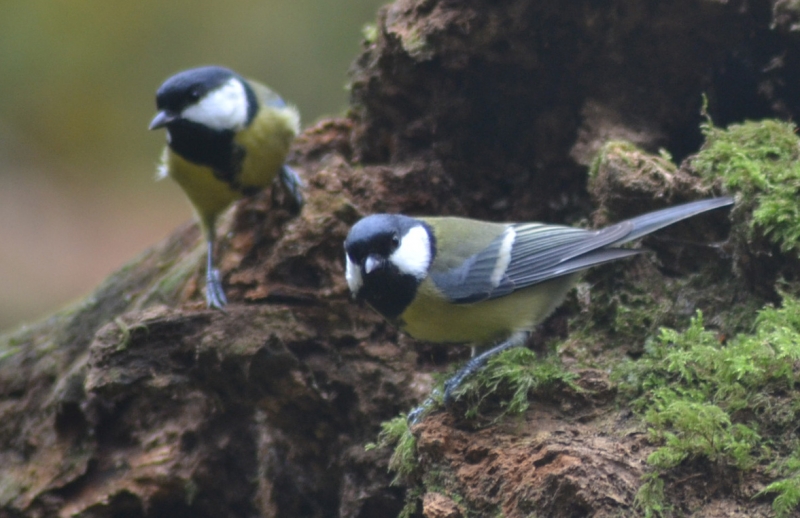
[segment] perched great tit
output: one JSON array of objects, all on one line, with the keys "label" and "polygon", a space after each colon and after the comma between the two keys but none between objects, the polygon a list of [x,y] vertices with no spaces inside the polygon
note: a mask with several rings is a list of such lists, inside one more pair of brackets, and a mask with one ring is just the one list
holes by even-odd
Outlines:
[{"label": "perched great tit", "polygon": [[720,197],[685,204],[642,215],[599,230],[591,230],[538,223],[494,223],[455,217],[412,217],[396,214],[378,214],[365,217],[352,227],[344,243],[346,259],[346,279],[353,297],[364,300],[381,315],[415,338],[432,342],[457,342],[484,345],[504,340],[497,346],[474,358],[445,384],[445,404],[450,403],[454,389],[469,375],[483,366],[490,357],[508,348],[524,344],[531,331],[561,303],[581,271],[593,266],[642,253],[639,249],[616,248],[620,245],[692,216],[734,203],[732,197]]},{"label": "perched great tit", "polygon": [[296,108],[287,104],[272,90],[252,80],[246,80],[231,70],[217,66],[208,66],[183,71],[167,79],[158,90],[156,96],[157,113],[148,129],[167,128],[167,144],[159,171],[159,177],[171,177],[182,187],[197,214],[207,242],[207,276],[206,298],[209,307],[222,308],[227,304],[218,270],[214,266],[215,223],[218,216],[234,201],[268,186],[278,176],[299,210],[303,203],[301,191],[302,182],[296,172],[284,163],[292,141],[299,131],[299,114]]}]

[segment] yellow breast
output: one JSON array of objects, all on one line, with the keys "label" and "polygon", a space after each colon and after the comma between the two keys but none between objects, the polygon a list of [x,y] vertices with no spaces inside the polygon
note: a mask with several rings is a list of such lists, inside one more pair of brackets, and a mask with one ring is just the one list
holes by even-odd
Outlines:
[{"label": "yellow breast", "polygon": [[295,109],[288,107],[284,109],[262,109],[247,129],[238,133],[233,140],[246,151],[240,170],[239,183],[243,188],[263,188],[269,186],[284,163],[292,141],[297,132],[299,121],[299,117]]},{"label": "yellow breast", "polygon": [[163,157],[166,173],[180,185],[189,199],[203,226],[207,229],[213,228],[214,219],[234,201],[241,197],[241,193],[233,189],[226,183],[216,178],[211,168],[190,162],[167,148]]},{"label": "yellow breast", "polygon": [[234,143],[244,150],[242,161],[232,185],[217,178],[210,167],[190,162],[167,147],[163,159],[162,172],[176,181],[186,193],[206,230],[213,229],[215,218],[234,201],[240,198],[245,190],[265,188],[271,184],[284,162],[290,146],[299,126],[299,116],[294,108],[288,107],[284,109],[262,109],[248,128],[238,133],[234,138]]},{"label": "yellow breast", "polygon": [[421,284],[415,299],[401,315],[399,324],[403,330],[415,338],[432,342],[439,342],[487,344],[504,338],[517,331],[529,331],[546,318],[561,302],[577,278],[577,274],[555,279],[517,291],[507,296],[470,304],[450,304],[437,292],[435,287],[429,279]]}]

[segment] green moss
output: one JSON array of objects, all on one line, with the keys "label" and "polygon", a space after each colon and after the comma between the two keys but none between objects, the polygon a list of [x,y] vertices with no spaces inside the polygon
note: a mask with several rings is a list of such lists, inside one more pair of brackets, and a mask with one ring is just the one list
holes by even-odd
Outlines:
[{"label": "green moss", "polygon": [[419,514],[419,504],[425,493],[423,486],[418,486],[409,489],[406,493],[405,498],[404,506],[399,513],[397,518],[411,518]]},{"label": "green moss", "polygon": [[364,39],[367,44],[372,44],[376,42],[379,35],[379,31],[378,26],[374,23],[368,23],[363,26],[361,31]]},{"label": "green moss", "polygon": [[[578,376],[565,370],[556,355],[543,359],[531,350],[520,347],[508,350],[490,359],[486,367],[467,380],[456,393],[457,398],[472,402],[467,409],[467,417],[474,416],[483,408],[493,412],[499,404],[502,410],[496,419],[509,415],[521,414],[529,407],[528,399],[531,394],[538,394],[569,386],[574,392],[583,390],[572,382]],[[408,417],[404,414],[382,424],[377,442],[366,445],[367,450],[383,447],[395,448],[388,464],[389,470],[395,474],[392,484],[404,484],[412,487],[407,494],[403,515],[411,516],[415,513],[419,499],[425,492],[432,491],[443,493],[459,504],[464,500],[461,496],[452,492],[453,482],[446,479],[447,475],[429,467],[424,474],[418,473],[419,462],[417,457],[416,440],[412,434],[407,421]],[[433,390],[438,396],[425,403],[430,406],[440,405],[442,386],[446,378],[442,376],[438,390]]]},{"label": "green moss", "polygon": [[677,168],[670,154],[665,150],[661,149],[658,155],[649,154],[643,151],[633,143],[621,140],[610,140],[601,147],[589,168],[589,180],[591,181],[596,178],[601,170],[608,167],[621,168],[638,171],[640,176],[647,177],[651,175],[661,176],[665,173],[675,172]]},{"label": "green moss", "polygon": [[704,146],[690,164],[697,172],[710,179],[720,179],[729,190],[740,194],[739,203],[754,210],[750,229],[762,232],[784,251],[800,251],[800,206],[797,201],[800,190],[800,144],[794,124],[772,120],[731,125],[726,129],[715,128],[709,121],[701,127],[706,138]]},{"label": "green moss", "polygon": [[776,512],[778,516],[787,516],[797,509],[800,504],[800,449],[795,447],[794,452],[788,457],[777,461],[772,464],[772,468],[778,477],[784,477],[770,484],[756,495],[760,497],[774,494],[778,495],[773,499],[773,508]]},{"label": "green moss", "polygon": [[645,474],[642,478],[643,483],[636,495],[634,499],[634,506],[638,509],[644,512],[644,518],[650,518],[657,516],[664,516],[671,513],[672,509],[667,502],[664,493],[664,482],[657,472],[651,472]]},{"label": "green moss", "polygon": [[200,490],[198,485],[193,479],[189,478],[184,483],[184,500],[187,506],[192,506],[195,501],[198,494]]},{"label": "green moss", "polygon": [[437,493],[449,499],[458,506],[462,516],[466,518],[489,516],[495,516],[502,510],[482,509],[479,515],[474,509],[470,509],[467,499],[456,490],[460,485],[458,481],[458,476],[449,469],[440,469],[438,465],[435,465],[426,471],[419,486],[425,490],[418,496],[423,498],[426,493]]},{"label": "green moss", "polygon": [[418,462],[416,456],[416,440],[410,430],[405,413],[381,424],[381,431],[378,437],[377,443],[370,443],[365,446],[367,450],[383,447],[394,447],[394,451],[389,461],[389,470],[397,474],[391,483],[400,484],[409,480],[417,467]]},{"label": "green moss", "polygon": [[746,470],[754,465],[753,452],[761,438],[755,431],[745,425],[731,422],[731,415],[720,407],[714,404],[690,401],[678,398],[665,404],[657,404],[647,410],[646,421],[651,425],[650,432],[651,439],[664,444],[646,459],[650,465],[663,470],[674,468],[688,458],[697,458],[704,457],[717,464],[727,464]]},{"label": "green moss", "polygon": [[139,330],[143,330],[146,334],[148,330],[146,325],[141,323],[137,323],[132,326],[127,325],[121,317],[117,317],[113,319],[113,323],[117,326],[120,332],[120,336],[115,348],[116,351],[121,351],[126,349],[130,345],[133,333]]},{"label": "green moss", "polygon": [[399,37],[403,48],[411,57],[419,61],[426,61],[432,58],[434,51],[425,37],[419,31],[416,27],[403,27],[395,31],[395,35]]},{"label": "green moss", "polygon": [[9,342],[3,343],[0,340],[0,362],[17,354],[22,351],[22,347],[13,345]]},{"label": "green moss", "polygon": [[461,396],[472,402],[467,412],[467,417],[475,417],[483,407],[482,403],[487,402],[489,409],[497,408],[498,404],[502,410],[498,418],[525,413],[529,405],[529,396],[535,394],[539,395],[568,386],[576,391],[582,390],[572,382],[578,376],[564,369],[558,357],[553,355],[543,358],[533,351],[523,347],[517,347],[504,352],[490,359],[485,368],[464,383],[456,395]]},{"label": "green moss", "polygon": [[[639,272],[636,276],[637,282],[614,282],[625,278],[630,268],[630,264],[622,264],[607,267],[615,269],[606,277],[611,280],[604,285],[590,287],[589,283],[580,283],[579,288],[587,301],[581,311],[576,313],[570,320],[569,327],[573,339],[580,339],[588,343],[605,342],[613,344],[615,348],[632,347],[640,348],[644,338],[654,335],[660,326],[674,323],[676,317],[674,307],[677,296],[673,295],[679,291],[684,294],[688,293],[684,282],[665,278],[660,272],[652,271],[657,275],[647,276]],[[608,336],[606,340],[598,339],[604,335]]]},{"label": "green moss", "polygon": [[759,495],[760,496],[772,493],[778,493],[773,502],[773,508],[778,516],[788,516],[795,511],[800,503],[800,472],[796,472],[793,476],[774,482],[766,487]]},{"label": "green moss", "polygon": [[597,368],[610,368],[626,357],[640,355],[648,338],[657,336],[662,327],[684,327],[688,325],[694,310],[698,308],[715,316],[714,325],[728,334],[751,330],[758,310],[764,305],[756,299],[746,299],[740,296],[741,286],[716,263],[703,264],[700,272],[677,277],[669,277],[656,268],[649,256],[605,266],[587,274],[585,282],[578,283],[575,300],[568,299],[567,304],[572,305],[568,322],[569,337],[559,345],[560,354],[576,359],[581,365]]},{"label": "green moss", "polygon": [[794,435],[800,408],[800,394],[795,387],[800,368],[800,300],[785,295],[782,308],[767,307],[759,312],[753,333],[742,333],[723,345],[715,333],[705,329],[700,311],[684,332],[664,328],[658,337],[649,343],[642,358],[625,363],[613,374],[620,383],[620,393],[645,417],[651,438],[661,445],[646,459],[654,471],[642,487],[638,501],[650,515],[661,514],[664,509],[657,496],[663,493],[663,476],[686,460],[705,459],[718,467],[745,471],[760,463],[773,461],[775,477],[786,477],[770,485],[763,491],[777,494],[772,506],[780,514],[800,500],[800,462],[790,462],[796,451]]}]

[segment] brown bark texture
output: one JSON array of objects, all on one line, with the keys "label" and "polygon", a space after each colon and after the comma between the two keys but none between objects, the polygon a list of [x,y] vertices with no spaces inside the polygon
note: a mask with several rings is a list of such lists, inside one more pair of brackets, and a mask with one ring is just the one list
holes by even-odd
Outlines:
[{"label": "brown bark texture", "polygon": [[[202,297],[204,249],[196,225],[188,224],[114,274],[84,301],[0,338],[0,517],[396,517],[410,497],[418,516],[636,516],[633,500],[652,447],[627,410],[614,404],[614,387],[605,370],[581,368],[568,346],[559,351],[586,393],[568,387],[535,401],[522,417],[467,423],[456,413],[436,411],[414,428],[422,469],[441,470],[443,488],[430,488],[414,497],[386,471],[390,450],[363,448],[377,437],[380,423],[412,408],[431,391],[433,375],[468,357],[467,347],[421,344],[401,334],[366,307],[351,303],[343,273],[343,241],[352,223],[373,211],[465,216],[493,220],[599,224],[714,193],[683,167],[673,175],[645,174],[628,160],[611,161],[588,186],[587,165],[606,140],[623,138],[652,153],[666,147],[678,161],[699,148],[702,93],[717,124],[764,116],[795,117],[800,113],[796,85],[800,46],[794,12],[783,1],[515,0],[398,0],[382,9],[351,71],[352,105],[346,116],[319,121],[297,139],[290,159],[305,179],[307,206],[295,217],[277,188],[239,202],[220,225],[220,263],[230,304],[225,312],[206,310]],[[712,261],[722,292],[681,302],[682,317],[711,304],[708,299],[750,297],[755,279],[745,279],[731,260],[657,241],[654,254],[606,268],[592,277],[592,290],[609,293],[616,284],[686,274],[699,261]],[[688,474],[679,497],[694,501],[695,516],[768,516],[769,503],[730,489],[732,482]],[[567,319],[587,309],[579,292],[537,332],[532,345],[568,336]],[[725,239],[727,215],[723,213],[679,228],[697,241]],[[635,338],[599,345],[589,356],[621,357],[643,347]]]}]

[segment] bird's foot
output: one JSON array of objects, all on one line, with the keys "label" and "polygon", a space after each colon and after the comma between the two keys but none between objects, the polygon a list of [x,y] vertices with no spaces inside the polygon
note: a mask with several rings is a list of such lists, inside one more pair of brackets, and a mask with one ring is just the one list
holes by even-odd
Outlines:
[{"label": "bird's foot", "polygon": [[206,281],[206,298],[208,307],[223,310],[227,304],[227,300],[223,289],[219,270],[215,269],[211,269],[207,272]]},{"label": "bird's foot", "polygon": [[503,342],[479,355],[474,357],[450,378],[444,384],[444,391],[443,398],[439,389],[434,389],[431,394],[423,403],[412,410],[407,417],[407,422],[410,426],[415,424],[430,411],[439,399],[443,402],[446,409],[451,409],[455,399],[455,393],[465,380],[467,378],[484,367],[489,359],[508,349],[523,345],[528,338],[529,332],[518,332]]},{"label": "bird's foot", "polygon": [[304,198],[302,191],[304,184],[298,173],[288,165],[284,164],[281,169],[280,174],[280,181],[290,196],[297,211],[301,209],[304,204]]},{"label": "bird's foot", "polygon": [[407,424],[410,426],[417,424],[423,416],[424,417],[428,413],[440,398],[441,396],[439,389],[434,389],[429,397],[425,401],[410,412],[407,417]]}]

